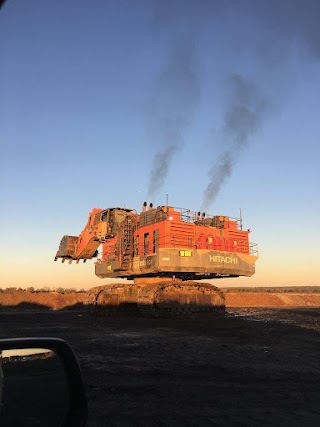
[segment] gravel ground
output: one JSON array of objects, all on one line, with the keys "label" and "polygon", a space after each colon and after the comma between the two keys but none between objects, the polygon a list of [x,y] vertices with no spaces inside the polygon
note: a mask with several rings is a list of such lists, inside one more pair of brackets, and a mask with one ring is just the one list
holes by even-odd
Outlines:
[{"label": "gravel ground", "polygon": [[86,387],[89,407],[89,426],[262,426],[267,425],[320,426],[320,309],[242,309],[228,309],[227,315],[193,320],[163,319],[146,319],[131,315],[103,316],[92,316],[84,312],[50,312],[0,313],[0,338],[26,336],[55,336],[67,340],[74,348],[81,366]]}]

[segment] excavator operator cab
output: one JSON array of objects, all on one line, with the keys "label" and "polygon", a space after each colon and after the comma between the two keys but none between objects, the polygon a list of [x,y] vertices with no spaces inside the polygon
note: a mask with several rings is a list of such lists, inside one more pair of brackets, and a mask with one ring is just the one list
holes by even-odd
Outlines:
[{"label": "excavator operator cab", "polygon": [[130,209],[120,208],[112,208],[101,211],[97,216],[97,226],[99,223],[102,230],[105,226],[100,224],[106,224],[106,233],[105,238],[113,238],[117,234],[119,230],[119,226],[124,223],[128,216],[134,211]]},{"label": "excavator operator cab", "polygon": [[[95,237],[102,241],[106,240],[106,239],[115,237],[119,229],[119,225],[123,223],[128,215],[128,213],[133,211],[129,209],[117,208],[109,208],[104,210],[103,210],[96,213],[92,212],[94,215],[93,224],[89,231],[94,233]],[[90,216],[89,221],[90,223]]]}]

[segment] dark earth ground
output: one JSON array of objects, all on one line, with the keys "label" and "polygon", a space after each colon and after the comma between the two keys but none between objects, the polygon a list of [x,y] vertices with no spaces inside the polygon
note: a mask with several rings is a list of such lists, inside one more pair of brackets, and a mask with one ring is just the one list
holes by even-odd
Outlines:
[{"label": "dark earth ground", "polygon": [[51,336],[63,338],[71,344],[78,358],[86,385],[89,408],[89,426],[233,426],[237,425],[250,426],[265,425],[320,426],[320,309],[229,308],[225,316],[190,320],[174,319],[147,319],[132,315],[94,316],[82,311],[30,312],[18,313],[0,312],[0,338],[28,336]]}]

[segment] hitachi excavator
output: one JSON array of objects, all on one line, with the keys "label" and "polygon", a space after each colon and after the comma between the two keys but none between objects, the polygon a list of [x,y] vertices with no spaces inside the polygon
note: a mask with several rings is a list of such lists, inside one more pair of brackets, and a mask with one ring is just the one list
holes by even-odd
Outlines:
[{"label": "hitachi excavator", "polygon": [[139,215],[135,210],[122,208],[94,209],[90,212],[87,224],[79,236],[63,236],[55,260],[61,258],[62,262],[86,260],[98,257],[98,247],[102,245],[102,253],[95,263],[95,274],[101,278],[122,278],[131,279],[126,283],[117,283],[92,288],[88,293],[88,304],[95,306],[121,306],[134,305],[142,312],[157,315],[163,313],[181,312],[188,313],[224,310],[224,295],[219,289],[210,283],[203,283],[202,279],[212,279],[253,275],[255,271],[255,262],[258,258],[257,245],[248,242],[250,230],[242,230],[242,219],[235,219],[219,215],[212,215],[164,205],[155,208],[145,202]]}]

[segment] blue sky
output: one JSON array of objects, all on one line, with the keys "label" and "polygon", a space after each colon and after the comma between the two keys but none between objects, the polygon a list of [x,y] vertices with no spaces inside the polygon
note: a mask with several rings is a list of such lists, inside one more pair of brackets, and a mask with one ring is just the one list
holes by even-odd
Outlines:
[{"label": "blue sky", "polygon": [[[94,207],[122,206],[139,209],[146,197],[156,205],[164,203],[168,192],[171,205],[197,210],[202,206],[210,213],[237,216],[242,207],[244,227],[252,229],[251,240],[259,244],[260,257],[254,277],[219,281],[219,286],[320,285],[319,257],[320,177],[319,166],[320,48],[319,1],[207,0],[200,2],[192,0],[157,0],[28,1],[8,0],[0,13],[0,78],[1,212],[2,236],[0,250],[0,287],[15,286],[88,287],[104,283],[95,277],[93,262],[71,266],[52,262],[62,234],[78,235],[86,222],[88,212]],[[218,167],[228,158],[228,168]],[[208,185],[212,196],[203,196]],[[151,176],[156,167],[157,177]]]}]

